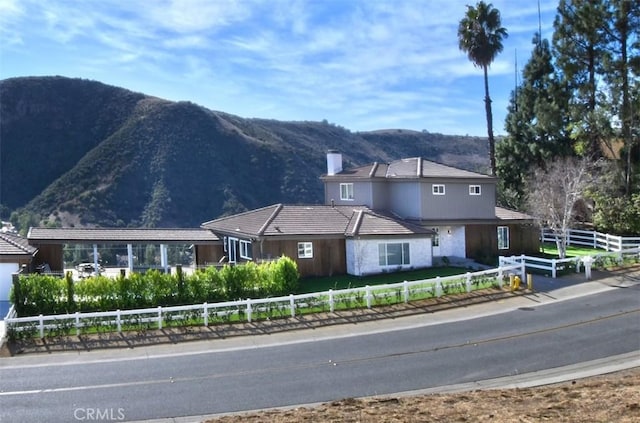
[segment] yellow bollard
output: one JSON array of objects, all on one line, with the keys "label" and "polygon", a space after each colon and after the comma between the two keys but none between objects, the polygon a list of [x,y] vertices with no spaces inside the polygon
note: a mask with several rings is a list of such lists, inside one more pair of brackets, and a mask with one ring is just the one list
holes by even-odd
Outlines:
[{"label": "yellow bollard", "polygon": [[510,290],[513,291],[514,291],[515,283],[515,275],[513,274],[509,274],[509,278]]},{"label": "yellow bollard", "polygon": [[527,286],[529,290],[533,290],[533,277],[531,273],[530,273],[528,274],[527,275]]}]

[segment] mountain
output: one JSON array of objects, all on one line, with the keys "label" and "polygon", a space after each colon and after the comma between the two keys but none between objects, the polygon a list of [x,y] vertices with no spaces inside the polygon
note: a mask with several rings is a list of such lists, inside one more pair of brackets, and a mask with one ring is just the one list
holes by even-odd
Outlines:
[{"label": "mountain", "polygon": [[285,122],[262,119],[248,119],[208,109],[189,102],[173,102],[93,81],[60,77],[26,77],[0,80],[0,204],[7,210],[39,217],[41,224],[64,226],[94,226],[197,227],[203,222],[224,215],[280,202],[292,204],[323,202],[323,188],[318,176],[326,172],[326,150],[335,148],[342,153],[345,167],[416,156],[483,173],[487,167],[487,141],[481,137],[454,136],[398,129],[367,132],[354,132],[327,122]]}]

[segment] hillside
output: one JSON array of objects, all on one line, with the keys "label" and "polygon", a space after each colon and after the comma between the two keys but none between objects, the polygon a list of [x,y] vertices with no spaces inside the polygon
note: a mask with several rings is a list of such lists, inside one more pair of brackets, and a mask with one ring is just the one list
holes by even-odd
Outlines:
[{"label": "hillside", "polygon": [[321,203],[324,192],[319,177],[326,170],[326,150],[335,148],[342,152],[346,166],[418,156],[470,170],[483,171],[486,167],[487,147],[484,138],[451,136],[398,129],[356,133],[327,122],[284,122],[262,119],[247,119],[207,109],[189,102],[172,102],[92,81],[59,77],[30,77],[0,80],[0,204],[10,211],[39,216],[43,223],[64,226],[104,226],[193,227],[221,215],[277,203]]}]

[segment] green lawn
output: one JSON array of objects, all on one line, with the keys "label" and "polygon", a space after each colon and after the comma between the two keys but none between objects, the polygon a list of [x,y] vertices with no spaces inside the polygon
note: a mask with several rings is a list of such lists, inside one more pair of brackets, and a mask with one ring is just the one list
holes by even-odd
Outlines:
[{"label": "green lawn", "polygon": [[387,273],[369,276],[360,277],[349,275],[344,275],[329,277],[303,278],[300,282],[297,294],[327,291],[330,289],[341,289],[387,284],[398,283],[400,282],[435,278],[439,276],[443,277],[467,273],[468,269],[457,267],[435,267],[410,271]]},{"label": "green lawn", "polygon": [[[567,252],[566,256],[571,257],[584,256],[598,254],[606,252],[601,249],[596,249],[583,246],[579,246],[569,245],[567,248]],[[546,258],[559,258],[558,251],[555,243],[544,243],[541,247],[540,251],[544,256]]]}]

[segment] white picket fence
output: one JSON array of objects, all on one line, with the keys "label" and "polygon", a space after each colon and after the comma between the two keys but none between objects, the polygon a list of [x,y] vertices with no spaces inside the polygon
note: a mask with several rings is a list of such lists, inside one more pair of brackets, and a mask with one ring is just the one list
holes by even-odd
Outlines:
[{"label": "white picket fence", "polygon": [[[568,266],[575,268],[576,273],[580,273],[582,264],[584,260],[587,256],[581,256],[562,259],[548,259],[523,255],[506,257],[502,256],[499,257],[499,266],[524,265],[526,268],[544,270],[550,272],[552,278],[556,278],[558,270],[563,270]],[[594,254],[588,257],[596,262],[608,258],[613,258],[617,263],[622,263],[625,256],[637,256],[640,260],[640,247],[636,247],[617,251]]]},{"label": "white picket fence", "polygon": [[[628,237],[616,236],[594,231],[570,229],[565,235],[567,245],[578,245],[601,249],[608,251],[620,251],[637,247],[640,247],[640,237]],[[541,235],[542,242],[556,242],[556,234],[548,228],[542,228]]]},{"label": "white picket fence", "polygon": [[496,278],[501,288],[505,277],[510,274],[525,275],[524,263],[504,265],[493,269],[459,275],[391,284],[379,285],[270,298],[241,300],[215,303],[128,310],[120,310],[104,312],[82,313],[78,312],[69,314],[23,317],[16,317],[13,306],[5,319],[6,329],[17,331],[36,329],[42,339],[45,335],[45,330],[57,330],[63,327],[74,330],[79,335],[84,328],[100,326],[115,327],[118,332],[122,332],[124,326],[146,324],[162,329],[164,325],[173,320],[192,318],[202,319],[203,325],[208,327],[210,322],[236,315],[241,321],[252,322],[254,314],[277,310],[278,315],[295,317],[302,309],[327,309],[331,312],[335,311],[336,305],[342,304],[372,307],[374,302],[380,302],[389,299],[390,303],[400,301],[409,302],[411,296],[418,294],[428,294],[438,297],[452,290],[471,292],[474,278]]}]

